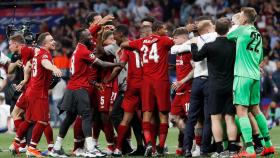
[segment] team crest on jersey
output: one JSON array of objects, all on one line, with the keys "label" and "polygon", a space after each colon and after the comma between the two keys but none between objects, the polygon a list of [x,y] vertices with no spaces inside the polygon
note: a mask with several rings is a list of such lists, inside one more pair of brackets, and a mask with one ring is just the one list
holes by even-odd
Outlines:
[{"label": "team crest on jersey", "polygon": [[48,54],[47,56],[46,54],[42,56],[42,59],[48,59]]},{"label": "team crest on jersey", "polygon": [[89,56],[91,59],[94,59],[95,57],[94,53],[90,53]]}]

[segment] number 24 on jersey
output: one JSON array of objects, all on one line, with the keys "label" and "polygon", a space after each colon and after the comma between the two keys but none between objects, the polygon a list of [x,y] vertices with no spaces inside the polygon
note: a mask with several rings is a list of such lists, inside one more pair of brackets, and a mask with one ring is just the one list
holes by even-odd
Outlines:
[{"label": "number 24 on jersey", "polygon": [[[159,57],[157,47],[157,43],[153,43],[155,44],[152,44],[150,52],[148,46],[144,45],[142,47],[140,50],[143,52],[144,52],[143,58],[143,62],[144,64],[149,62],[150,61],[155,61],[153,62],[158,63],[159,59]],[[148,55],[148,59],[147,57]]]}]

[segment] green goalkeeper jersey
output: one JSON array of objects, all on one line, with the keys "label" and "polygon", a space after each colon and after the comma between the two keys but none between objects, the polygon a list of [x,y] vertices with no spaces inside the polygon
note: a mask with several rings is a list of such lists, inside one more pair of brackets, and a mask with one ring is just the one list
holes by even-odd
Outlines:
[{"label": "green goalkeeper jersey", "polygon": [[260,80],[260,72],[259,65],[261,62],[263,58],[263,54],[262,41],[261,35],[257,29],[252,25],[243,25],[241,26],[240,26],[234,30],[228,33],[227,38],[236,42],[236,56],[234,70],[234,75],[237,76],[246,77],[251,78],[256,80]]}]

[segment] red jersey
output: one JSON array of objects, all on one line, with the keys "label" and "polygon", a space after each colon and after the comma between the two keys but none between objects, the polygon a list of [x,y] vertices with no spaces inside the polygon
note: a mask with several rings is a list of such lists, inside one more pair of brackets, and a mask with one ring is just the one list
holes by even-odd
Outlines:
[{"label": "red jersey", "polygon": [[[178,54],[177,53],[176,60],[176,73],[177,81],[179,81],[186,77],[192,70],[193,69],[191,64],[192,56],[190,52],[186,52]],[[176,92],[178,93],[183,92],[189,91],[191,89],[192,81],[190,80],[179,87]]]},{"label": "red jersey", "polygon": [[42,48],[41,47],[39,52],[34,54],[34,56],[32,60],[31,77],[30,82],[31,82],[29,86],[30,86],[29,93],[27,93],[31,96],[36,96],[42,98],[47,98],[48,96],[49,85],[50,85],[52,77],[52,71],[48,70],[43,67],[42,62],[44,60],[50,60],[48,61],[52,62],[52,57],[50,52]]},{"label": "red jersey", "polygon": [[[98,32],[101,28],[102,27],[98,25],[94,25],[90,27],[89,26],[89,30],[91,34],[93,37],[92,39],[93,45],[91,49],[93,52],[96,46],[97,38],[97,34]],[[89,76],[89,80],[90,82],[98,80],[97,79],[97,74],[98,70],[96,66],[92,66],[94,67],[90,67]]]},{"label": "red jersey", "polygon": [[34,48],[30,47],[29,47],[25,45],[25,46],[22,47],[20,51],[21,55],[21,59],[23,63],[23,66],[25,66],[27,62],[33,58],[34,54]]},{"label": "red jersey", "polygon": [[128,88],[133,87],[137,88],[141,87],[142,75],[143,74],[141,65],[140,56],[138,52],[136,51],[131,51],[126,49],[122,49],[119,53],[120,53],[120,62],[123,62],[128,63],[128,69],[127,82]]},{"label": "red jersey", "polygon": [[[22,47],[20,51],[21,53],[21,59],[23,63],[23,68],[26,66],[27,62],[33,58],[35,53],[35,49],[33,47],[29,47],[25,45],[25,46]],[[29,78],[27,85],[26,83],[26,87],[28,87],[30,83],[30,79]]]},{"label": "red jersey", "polygon": [[152,35],[151,36],[143,38],[133,41],[129,42],[129,46],[132,48],[136,49],[140,52],[143,64],[143,79],[146,80],[150,80],[150,79],[154,80],[169,81],[168,72],[168,52],[174,43],[168,36],[164,36]]},{"label": "red jersey", "polygon": [[86,46],[80,43],[79,42],[71,58],[71,62],[70,71],[72,76],[71,77],[68,83],[67,88],[71,90],[76,90],[81,88],[85,88],[86,89],[90,88],[89,79],[88,80],[89,76],[90,66],[97,58],[94,55],[90,50],[88,50]]}]

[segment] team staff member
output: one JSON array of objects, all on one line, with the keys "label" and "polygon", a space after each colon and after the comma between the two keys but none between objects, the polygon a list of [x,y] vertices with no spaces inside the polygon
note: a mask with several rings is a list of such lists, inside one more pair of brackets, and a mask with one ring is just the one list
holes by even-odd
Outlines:
[{"label": "team staff member", "polygon": [[[233,75],[235,56],[235,43],[227,40],[226,35],[229,29],[230,25],[230,21],[226,18],[222,18],[217,20],[215,27],[215,29],[218,34],[218,36],[215,41],[207,43],[198,51],[196,43],[193,43],[191,51],[193,55],[193,61],[200,61],[207,58],[207,63],[209,76],[208,83],[209,98],[208,103],[208,107],[211,117],[212,127],[212,131],[216,144],[217,149],[216,150],[215,157],[221,156],[223,151],[224,151],[222,143],[223,143],[223,136],[222,117],[225,116],[226,126],[229,143],[228,150],[229,148],[229,155],[226,155],[227,157],[232,156],[236,153],[236,143],[237,129],[234,118],[235,114],[235,109],[232,102],[233,98],[232,93],[233,79]],[[193,42],[197,42],[195,38],[194,38]],[[227,152],[223,153],[227,154]]]}]

